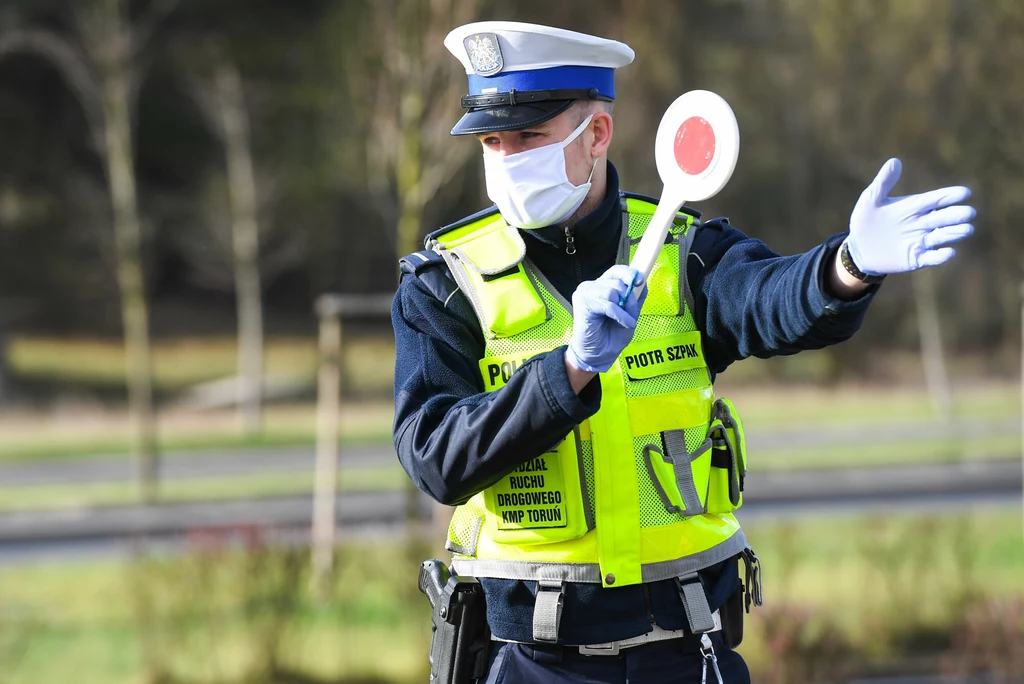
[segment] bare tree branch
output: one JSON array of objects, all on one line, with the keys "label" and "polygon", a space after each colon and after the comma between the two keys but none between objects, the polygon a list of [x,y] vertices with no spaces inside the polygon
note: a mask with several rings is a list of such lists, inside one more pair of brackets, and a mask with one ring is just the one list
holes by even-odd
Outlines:
[{"label": "bare tree branch", "polygon": [[[122,0],[95,0],[91,2],[73,4],[70,11],[76,35],[80,40],[82,51],[100,73],[117,58],[122,38],[123,23],[119,21]],[[105,3],[110,3],[112,8],[101,7]]]},{"label": "bare tree branch", "polygon": [[209,130],[222,144],[224,141],[224,132],[221,124],[219,112],[220,104],[217,95],[215,85],[208,79],[195,74],[186,74],[180,77],[185,81],[187,93],[195,103],[200,113],[207,124]]},{"label": "bare tree branch", "polygon": [[130,54],[136,58],[145,51],[157,29],[174,11],[180,3],[180,0],[153,0],[149,6],[144,16],[138,21],[134,30],[131,34],[129,44]]},{"label": "bare tree branch", "polygon": [[446,182],[478,151],[476,146],[468,141],[457,141],[445,149],[442,157],[438,162],[425,166],[422,176],[420,190],[424,198],[432,198],[440,189],[442,185]]},{"label": "bare tree branch", "polygon": [[95,143],[102,147],[105,125],[102,104],[98,96],[99,83],[97,78],[90,69],[83,55],[64,39],[50,31],[39,29],[14,28],[6,30],[0,37],[0,60],[8,55],[17,53],[34,54],[43,58],[54,64],[76,96],[81,105]]}]

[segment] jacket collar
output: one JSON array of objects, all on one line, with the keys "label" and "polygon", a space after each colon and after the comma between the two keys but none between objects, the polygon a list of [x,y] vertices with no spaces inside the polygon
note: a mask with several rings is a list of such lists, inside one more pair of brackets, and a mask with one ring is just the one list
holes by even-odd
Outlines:
[{"label": "jacket collar", "polygon": [[[600,253],[617,246],[621,231],[620,218],[619,177],[614,165],[609,161],[607,165],[606,194],[601,204],[593,211],[580,219],[571,227],[577,250]],[[537,229],[519,231],[523,236],[563,250],[566,243],[565,228],[555,225]]]}]

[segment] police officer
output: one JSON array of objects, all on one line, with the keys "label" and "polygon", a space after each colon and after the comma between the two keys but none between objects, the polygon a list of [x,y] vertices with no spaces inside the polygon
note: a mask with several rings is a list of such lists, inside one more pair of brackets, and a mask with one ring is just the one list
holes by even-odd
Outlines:
[{"label": "police officer", "polygon": [[[951,244],[971,235],[974,210],[961,204],[971,193],[961,186],[900,198],[889,196],[902,167],[891,159],[859,198],[846,231],[803,254],[783,258],[720,218],[702,223],[693,209],[680,212],[647,283],[627,266],[657,201],[622,191],[607,152],[613,137],[614,71],[631,63],[634,51],[618,42],[541,25],[487,21],[454,29],[444,42],[469,75],[466,111],[451,135],[475,137],[482,148],[488,197],[497,205],[430,234],[426,249],[401,260],[403,275],[392,309],[397,346],[394,439],[400,461],[419,488],[441,503],[457,506],[447,538],[455,573],[480,578],[493,642],[485,682],[747,682],[747,666],[732,648],[739,640],[743,606],[759,600],[758,564],[733,513],[741,504],[747,461],[740,418],[730,402],[714,396],[713,379],[734,361],[821,348],[851,337],[885,276],[943,263],[955,255]],[[645,294],[622,299],[631,282]]]}]

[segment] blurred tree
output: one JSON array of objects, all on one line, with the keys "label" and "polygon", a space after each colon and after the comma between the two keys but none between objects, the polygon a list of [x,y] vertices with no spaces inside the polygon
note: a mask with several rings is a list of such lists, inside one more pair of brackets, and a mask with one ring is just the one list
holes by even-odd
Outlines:
[{"label": "blurred tree", "polygon": [[0,57],[13,52],[33,53],[51,61],[60,71],[78,97],[90,126],[93,140],[105,163],[113,212],[126,353],[129,402],[133,425],[133,451],[138,465],[140,497],[145,503],[154,500],[157,493],[158,473],[152,389],[148,317],[140,254],[140,229],[132,148],[132,119],[142,75],[142,52],[156,27],[175,7],[177,0],[154,0],[147,15],[135,25],[128,22],[123,0],[96,0],[76,5],[72,11],[75,27],[75,38],[67,38],[46,28],[19,26],[13,16],[0,30]]},{"label": "blurred tree", "polygon": [[[353,22],[350,8],[338,8],[325,25],[335,48],[329,52],[347,90],[348,114],[332,132],[361,144],[366,199],[388,227],[395,226],[394,245],[398,258],[420,249],[427,205],[443,188],[457,178],[462,168],[478,148],[466,140],[452,140],[448,133],[458,117],[460,97],[465,91],[465,73],[455,63],[442,42],[450,29],[478,18],[480,0],[376,0],[362,4],[355,22],[361,29],[347,40],[339,41],[337,35]],[[405,480],[407,529],[414,530],[419,516],[419,494],[411,480]],[[352,159],[352,144],[338,147]],[[446,513],[438,509],[434,520],[447,519]]]},{"label": "blurred tree", "polygon": [[442,43],[450,29],[477,19],[480,0],[375,0],[366,7],[364,28],[340,52],[351,102],[356,103],[346,124],[357,123],[348,131],[358,133],[365,147],[367,197],[389,226],[395,226],[395,248],[399,257],[419,249],[427,203],[447,184],[478,149],[464,141],[453,141],[448,134],[459,114],[459,99],[465,91],[465,76]]},{"label": "blurred tree", "polygon": [[[899,193],[908,193],[907,187],[936,187],[953,174],[942,159],[942,140],[955,140],[956,112],[949,104],[956,89],[956,55],[963,22],[963,3],[959,0],[905,2],[898,6],[838,4],[825,6],[798,0],[788,0],[787,6],[797,31],[796,19],[809,20],[810,36],[801,42],[821,57],[817,60],[789,60],[789,67],[806,80],[819,83],[817,90],[830,105],[810,114],[833,163],[865,185],[885,157],[900,156],[905,164],[905,178],[900,184]],[[945,357],[936,282],[931,271],[914,272],[909,279],[914,293],[918,338],[925,377],[937,414],[947,420],[953,407]],[[864,45],[863,36],[872,33],[877,39]],[[790,82],[786,91],[793,93],[796,83]],[[954,266],[962,269],[967,265],[962,262]]]},{"label": "blurred tree", "polygon": [[962,113],[957,146],[945,146],[960,158],[975,180],[977,200],[985,204],[979,220],[979,230],[972,240],[975,244],[982,274],[975,299],[958,306],[958,315],[967,317],[961,329],[964,344],[977,347],[987,339],[1002,340],[1003,366],[1016,367],[1019,353],[1020,287],[1024,274],[1024,233],[1019,228],[1019,218],[1024,212],[1024,71],[1024,5],[1010,0],[983,4],[969,3],[974,10],[966,16],[959,69],[962,73],[958,90],[944,105],[955,107]]},{"label": "blurred tree", "polygon": [[238,402],[243,433],[248,436],[257,435],[261,429],[263,357],[263,331],[261,289],[259,269],[259,232],[256,178],[250,140],[250,124],[241,74],[223,45],[211,44],[206,52],[212,77],[205,79],[193,77],[191,91],[204,115],[223,146],[226,158],[226,169],[230,214],[232,256],[238,327]]},{"label": "blurred tree", "polygon": [[[1024,116],[1024,11],[1019,3],[970,0],[909,0],[899,3],[788,0],[596,1],[588,12],[540,0],[504,4],[453,0],[298,0],[288,3],[243,3],[239,0],[187,0],[175,11],[173,40],[194,34],[223,36],[244,80],[256,169],[261,284],[265,327],[312,333],[309,303],[321,291],[376,291],[394,286],[394,252],[415,249],[422,230],[478,209],[486,200],[474,160],[474,143],[448,137],[465,83],[457,63],[440,44],[447,30],[475,17],[547,23],[624,40],[636,50],[637,61],[619,73],[615,141],[611,156],[629,189],[656,194],[659,186],[650,148],[665,105],[686,89],[707,88],[723,94],[738,114],[743,143],[737,172],[722,194],[697,206],[708,216],[728,214],[736,226],[782,253],[799,252],[844,229],[857,195],[887,156],[901,156],[907,167],[900,193],[961,181],[972,186],[979,211],[978,230],[953,264],[933,272],[935,305],[948,351],[971,351],[993,369],[1015,368],[1024,235],[1015,226],[1024,206],[1024,137],[1017,122]],[[104,334],[117,283],[98,268],[109,201],[98,202],[89,183],[97,161],[79,146],[81,119],[42,62],[16,56],[0,67],[0,124],[6,132],[0,167],[0,287],[8,295],[32,298],[31,325],[50,331]],[[228,330],[228,299],[209,295],[233,288],[230,233],[205,230],[218,204],[230,204],[215,127],[199,120],[179,83],[182,72],[206,68],[198,54],[186,70],[178,57],[157,63],[138,99],[142,114],[134,145],[140,202],[159,230],[143,241],[154,328],[177,334]],[[900,352],[921,348],[923,316],[912,315],[921,291],[910,277],[889,279],[869,311],[869,322],[851,342],[827,350],[835,380],[886,370],[888,354],[868,353],[871,348]],[[5,0],[38,26],[68,37],[70,8],[91,6],[97,0]],[[131,0],[132,16],[141,15],[150,2]],[[87,74],[100,83],[89,56]]]}]

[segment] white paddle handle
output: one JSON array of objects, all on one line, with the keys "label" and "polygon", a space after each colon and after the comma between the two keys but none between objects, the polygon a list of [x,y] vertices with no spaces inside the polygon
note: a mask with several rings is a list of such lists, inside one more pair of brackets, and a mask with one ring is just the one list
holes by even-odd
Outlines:
[{"label": "white paddle handle", "polygon": [[[669,197],[667,189],[662,191],[662,196],[647,228],[634,254],[630,266],[640,272],[643,276],[645,283],[649,277],[674,219],[685,200],[681,199],[677,201]],[[637,291],[638,296],[643,288]]]}]

